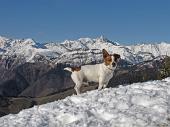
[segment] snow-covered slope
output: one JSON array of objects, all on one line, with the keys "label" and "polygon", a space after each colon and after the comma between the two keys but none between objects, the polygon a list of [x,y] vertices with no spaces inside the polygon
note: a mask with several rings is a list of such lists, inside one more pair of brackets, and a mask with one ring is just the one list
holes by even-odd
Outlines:
[{"label": "snow-covered slope", "polygon": [[21,127],[66,127],[127,127],[170,127],[170,78],[165,79],[160,81],[152,81],[141,83],[137,83],[126,86],[119,86],[119,88],[109,88],[99,91],[96,90],[85,93],[78,96],[74,95],[61,100],[46,104],[38,106],[34,106],[33,108],[24,110],[17,114],[11,114],[0,118],[0,127],[15,127],[13,126]]},{"label": "snow-covered slope", "polygon": [[117,53],[121,55],[121,58],[133,64],[154,59],[156,57],[162,55],[166,55],[170,56],[170,44],[166,43],[154,44],[146,44],[131,46],[125,46],[121,45],[116,42],[113,42],[101,36],[101,37],[95,39],[87,38],[81,38],[77,40],[71,41],[67,40],[61,43],[54,43],[54,42],[43,44],[36,43],[33,39],[9,39],[4,37],[0,37],[0,53],[3,57],[10,56],[18,56],[24,58],[26,62],[34,62],[38,60],[38,58],[42,57],[47,60],[53,63],[54,64],[59,63],[80,64],[87,64],[93,62],[98,62],[102,60],[102,55],[101,51],[104,47],[106,49],[111,53]]}]

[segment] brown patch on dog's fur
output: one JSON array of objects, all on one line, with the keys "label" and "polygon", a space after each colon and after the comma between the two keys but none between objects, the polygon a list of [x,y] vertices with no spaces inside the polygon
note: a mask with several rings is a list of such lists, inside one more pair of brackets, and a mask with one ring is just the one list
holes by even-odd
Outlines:
[{"label": "brown patch on dog's fur", "polygon": [[110,54],[109,56],[108,56],[104,59],[105,65],[109,65],[112,64],[112,59]]},{"label": "brown patch on dog's fur", "polygon": [[104,59],[109,56],[110,56],[108,52],[104,49],[102,50],[103,56]]},{"label": "brown patch on dog's fur", "polygon": [[104,49],[101,51],[103,52],[103,56],[105,65],[110,65],[112,62],[112,58],[110,54]]},{"label": "brown patch on dog's fur", "polygon": [[81,70],[81,66],[79,67],[73,67],[70,69],[74,72],[75,71],[80,71]]},{"label": "brown patch on dog's fur", "polygon": [[119,54],[113,54],[114,57],[114,61],[117,62],[119,61],[117,61],[120,57],[120,55]]}]

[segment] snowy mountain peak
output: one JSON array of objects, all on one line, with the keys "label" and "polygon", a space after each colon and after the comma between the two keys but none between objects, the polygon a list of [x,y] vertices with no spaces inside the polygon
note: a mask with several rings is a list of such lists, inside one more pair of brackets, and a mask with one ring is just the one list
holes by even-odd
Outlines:
[{"label": "snowy mountain peak", "polygon": [[114,42],[106,38],[105,36],[101,35],[100,37],[95,39],[96,41],[101,42],[110,43],[114,45],[121,45],[117,42]]},{"label": "snowy mountain peak", "polygon": [[93,42],[93,39],[89,38],[81,38],[79,39],[78,40],[78,41],[83,42]]},{"label": "snowy mountain peak", "polygon": [[10,39],[3,37],[0,36],[0,48],[3,48],[1,49],[6,48],[10,48],[8,47],[12,48],[14,46],[23,46],[24,49],[24,46],[28,45],[32,46],[37,44],[36,43],[33,39],[30,38],[26,39]]},{"label": "snowy mountain peak", "polygon": [[28,39],[24,39],[23,41],[25,44],[32,45],[36,45],[36,43],[33,39],[29,38]]},{"label": "snowy mountain peak", "polygon": [[96,61],[101,61],[102,57],[101,58],[102,52],[100,51],[104,48],[110,53],[117,53],[121,55],[121,58],[133,64],[154,59],[154,58],[162,55],[166,55],[170,56],[170,44],[164,42],[157,44],[145,44],[129,46],[122,46],[116,42],[113,42],[103,36],[100,37],[95,39],[89,38],[81,38],[77,40],[65,40],[64,42],[60,43],[50,43],[42,44],[36,43],[33,39],[29,38],[25,39],[9,39],[4,37],[0,37],[0,53],[1,55],[10,56],[15,54],[15,55],[24,57],[26,60],[24,61],[30,62],[30,61],[34,62],[37,55],[43,56],[46,59],[55,63],[61,62],[75,64],[73,63],[86,64]]},{"label": "snowy mountain peak", "polygon": [[6,42],[10,39],[8,39],[4,37],[0,36],[0,48],[3,48],[6,44]]},{"label": "snowy mountain peak", "polygon": [[102,34],[100,37],[95,40],[103,41],[107,41],[109,39],[105,38]]},{"label": "snowy mountain peak", "polygon": [[0,36],[0,42],[6,40],[8,40],[6,37]]}]

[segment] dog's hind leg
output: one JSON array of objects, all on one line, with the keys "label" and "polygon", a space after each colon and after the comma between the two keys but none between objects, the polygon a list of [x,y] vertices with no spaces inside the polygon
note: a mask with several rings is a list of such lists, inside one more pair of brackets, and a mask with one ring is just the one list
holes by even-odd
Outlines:
[{"label": "dog's hind leg", "polygon": [[71,77],[75,84],[75,87],[74,88],[78,96],[80,93],[80,89],[82,85],[82,80],[83,82],[82,78],[77,74],[79,73],[75,73],[73,72],[71,76]]}]

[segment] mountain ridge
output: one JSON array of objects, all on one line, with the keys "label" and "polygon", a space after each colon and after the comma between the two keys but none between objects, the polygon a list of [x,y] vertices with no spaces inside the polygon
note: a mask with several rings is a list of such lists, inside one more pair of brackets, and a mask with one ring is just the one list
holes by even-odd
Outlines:
[{"label": "mountain ridge", "polygon": [[[13,39],[1,38],[1,43],[3,44],[0,49],[2,50],[0,56],[0,116],[11,113],[16,113],[24,108],[28,108],[33,106],[33,105],[45,103],[63,98],[69,95],[74,93],[74,84],[70,76],[70,72],[64,71],[63,68],[67,66],[77,66],[87,64],[94,64],[102,62],[102,53],[101,49],[105,48],[111,53],[120,53],[122,57],[118,64],[118,66],[114,72],[114,76],[110,81],[108,87],[115,87],[119,85],[125,85],[136,82],[142,82],[144,81],[161,79],[167,77],[170,73],[169,69],[170,57],[160,55],[156,57],[163,52],[159,52],[160,51],[162,47],[157,45],[155,46],[150,46],[151,48],[155,48],[159,50],[155,57],[151,52],[144,52],[137,51],[142,47],[138,48],[134,47],[134,51],[126,46],[118,45],[114,45],[106,40],[104,39],[93,39],[87,38],[74,41],[70,41],[68,40],[62,43],[55,43],[41,44],[37,43],[32,39]],[[86,87],[82,90],[94,90],[97,86],[97,84],[93,83]],[[169,44],[163,44],[161,45],[168,47]]]},{"label": "mountain ridge", "polygon": [[26,62],[31,62],[33,63],[37,61],[37,57],[42,57],[50,62],[55,65],[55,64],[60,63],[66,63],[75,65],[80,64],[86,64],[90,63],[94,61],[98,62],[102,60],[102,54],[101,49],[105,48],[107,50],[111,53],[117,53],[121,55],[121,59],[122,59],[133,64],[134,64],[150,60],[162,55],[165,55],[170,56],[170,44],[164,42],[157,44],[140,44],[128,46],[120,45],[119,43],[111,41],[108,39],[102,36],[95,39],[87,38],[81,38],[77,40],[65,40],[64,42],[58,43],[52,42],[41,44],[36,42],[32,39],[31,38],[23,39],[9,39],[5,37],[0,36],[0,55],[4,57],[16,55],[18,57],[24,57]]}]

